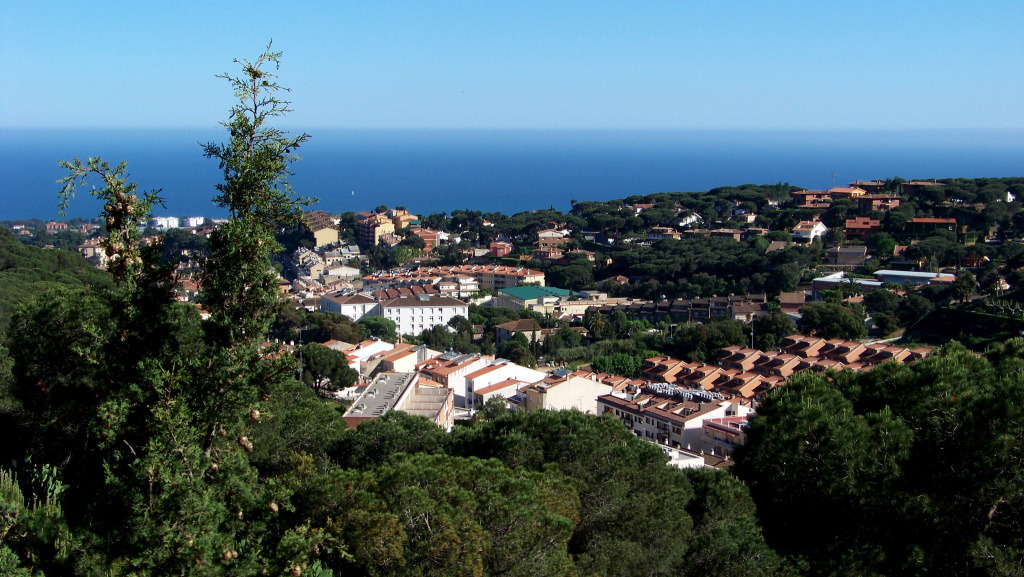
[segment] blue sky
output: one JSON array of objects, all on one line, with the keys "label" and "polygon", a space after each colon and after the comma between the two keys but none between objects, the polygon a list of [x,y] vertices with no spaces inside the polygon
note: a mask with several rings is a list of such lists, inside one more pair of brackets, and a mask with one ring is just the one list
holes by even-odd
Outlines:
[{"label": "blue sky", "polygon": [[1024,2],[584,2],[518,1],[426,2],[35,2],[0,0],[0,128],[59,128],[212,127],[225,116],[232,99],[228,85],[214,75],[233,70],[232,58],[257,56],[271,37],[284,55],[280,82],[292,88],[293,109],[287,125],[304,128],[838,129],[1024,128]]}]

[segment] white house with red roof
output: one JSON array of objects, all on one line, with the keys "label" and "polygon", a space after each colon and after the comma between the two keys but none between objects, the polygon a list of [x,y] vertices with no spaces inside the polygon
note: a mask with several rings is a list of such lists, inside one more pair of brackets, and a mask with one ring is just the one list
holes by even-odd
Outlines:
[{"label": "white house with red roof", "polygon": [[809,243],[822,236],[827,232],[827,228],[821,221],[801,221],[793,228],[792,235],[793,241],[800,241]]}]

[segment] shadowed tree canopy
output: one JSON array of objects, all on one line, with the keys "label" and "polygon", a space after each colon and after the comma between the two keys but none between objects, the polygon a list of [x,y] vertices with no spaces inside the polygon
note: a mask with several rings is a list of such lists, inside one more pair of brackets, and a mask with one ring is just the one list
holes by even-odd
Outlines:
[{"label": "shadowed tree canopy", "polygon": [[393,343],[398,339],[396,322],[386,318],[375,316],[370,316],[362,319],[359,323],[362,338],[376,338]]},{"label": "shadowed tree canopy", "polygon": [[1024,470],[1019,459],[1024,449],[1024,389],[1020,377],[1024,372],[1024,339],[1014,339],[979,358],[954,342],[926,359],[911,365],[886,364],[864,373],[800,373],[767,398],[751,422],[747,444],[737,456],[736,472],[750,487],[770,545],[805,564],[811,575],[860,574],[934,574],[939,575],[1010,574],[1024,562],[1024,526],[1020,522],[1024,504]]}]

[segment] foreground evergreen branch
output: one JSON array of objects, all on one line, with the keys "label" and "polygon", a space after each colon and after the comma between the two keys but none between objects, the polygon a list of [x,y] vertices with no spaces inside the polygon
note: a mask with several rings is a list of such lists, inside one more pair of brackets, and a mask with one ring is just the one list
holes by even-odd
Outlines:
[{"label": "foreground evergreen branch", "polygon": [[142,263],[139,246],[140,236],[138,227],[146,225],[154,205],[164,206],[158,190],[149,191],[140,198],[135,194],[137,183],[128,182],[127,163],[123,161],[113,169],[99,157],[89,159],[84,163],[76,157],[69,161],[58,161],[59,165],[69,171],[68,175],[57,181],[63,185],[60,193],[59,212],[63,216],[78,186],[85,186],[89,176],[99,176],[105,186],[100,189],[92,188],[91,195],[105,201],[103,212],[107,234],[102,243],[109,261],[108,270],[115,279],[132,282],[141,271]]}]

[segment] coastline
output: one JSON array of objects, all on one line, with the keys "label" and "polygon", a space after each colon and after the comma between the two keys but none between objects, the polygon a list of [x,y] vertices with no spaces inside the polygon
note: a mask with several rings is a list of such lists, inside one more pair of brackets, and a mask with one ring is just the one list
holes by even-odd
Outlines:
[{"label": "coastline", "polygon": [[[550,207],[568,211],[572,199],[604,200],[658,192],[707,190],[715,187],[786,182],[809,189],[829,188],[834,173],[838,182],[898,176],[908,178],[987,177],[1018,176],[1024,166],[1024,130],[813,130],[363,130],[313,129],[291,181],[297,194],[322,199],[317,208],[334,212],[365,210],[381,204],[406,206],[420,214],[468,208],[509,213]],[[55,180],[63,176],[55,160],[99,155],[112,164],[127,159],[130,173],[142,189],[162,188],[168,206],[155,214],[223,216],[209,200],[220,174],[214,161],[203,158],[198,142],[222,139],[223,131],[215,127],[196,129],[6,129],[0,132],[0,150],[8,160],[0,187],[0,214],[4,219],[57,217]],[[95,216],[100,208],[92,199],[77,198],[66,216]]]}]

